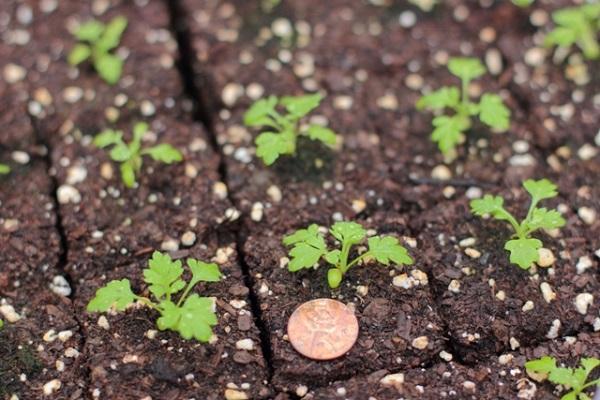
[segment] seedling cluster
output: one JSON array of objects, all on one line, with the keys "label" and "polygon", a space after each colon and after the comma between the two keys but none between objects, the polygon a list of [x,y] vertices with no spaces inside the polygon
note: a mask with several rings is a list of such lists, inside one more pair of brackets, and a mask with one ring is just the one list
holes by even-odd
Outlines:
[{"label": "seedling cluster", "polygon": [[[185,261],[191,273],[191,279],[186,283],[182,278],[184,271],[180,260],[173,261],[168,254],[155,251],[148,263],[148,268],[143,270],[144,281],[155,300],[134,294],[128,279],[114,280],[96,292],[95,297],[88,303],[87,310],[91,312],[123,311],[137,300],[157,311],[161,315],[157,320],[157,325],[160,330],[171,330],[177,332],[185,339],[193,338],[202,342],[208,342],[213,335],[211,327],[217,324],[214,299],[206,297],[200,297],[197,293],[190,294],[191,290],[200,282],[216,282],[221,280],[222,276],[217,265],[190,258]],[[176,301],[174,296],[184,290]]]},{"label": "seedling cluster", "polygon": [[439,112],[449,109],[453,111],[453,115],[438,115],[434,117],[433,122],[434,129],[431,136],[432,140],[437,143],[439,148],[443,154],[448,156],[454,154],[456,146],[464,140],[465,133],[472,127],[472,117],[478,116],[480,121],[492,128],[499,130],[507,130],[510,125],[510,111],[504,104],[500,96],[492,93],[484,93],[477,104],[469,99],[469,86],[472,80],[482,76],[486,71],[485,66],[477,58],[451,58],[448,63],[449,72],[461,79],[461,87],[446,86],[421,97],[416,104],[418,110],[428,109]]},{"label": "seedling cluster", "polygon": [[349,261],[350,254],[353,247],[362,243],[367,236],[367,232],[360,224],[353,222],[336,222],[328,232],[337,240],[336,246],[339,248],[332,248],[327,245],[323,234],[315,223],[306,228],[299,230],[283,238],[284,245],[293,247],[289,253],[291,259],[288,265],[289,271],[295,272],[305,268],[316,268],[322,257],[331,266],[327,275],[328,283],[331,288],[337,288],[348,270],[353,266],[364,260],[373,259],[386,266],[392,262],[398,266],[413,264],[413,260],[406,249],[401,245],[395,237],[387,236],[374,236],[367,239],[368,250]]},{"label": "seedling cluster", "polygon": [[118,56],[110,52],[118,47],[123,33],[127,26],[128,22],[126,18],[118,15],[107,24],[94,20],[84,23],[78,28],[74,34],[76,38],[80,43],[76,44],[68,55],[68,62],[72,65],[78,65],[90,58],[92,64],[102,79],[111,85],[117,83],[121,76],[123,65],[123,60]]},{"label": "seedling cluster", "polygon": [[591,389],[600,386],[600,378],[594,380],[588,381],[590,375],[594,369],[600,366],[600,359],[594,358],[581,358],[580,363],[581,367],[575,368],[558,367],[555,358],[548,356],[526,362],[525,367],[528,373],[541,374],[544,379],[547,379],[554,384],[561,385],[569,391],[561,397],[561,400],[592,400],[591,396],[585,393],[585,389]]},{"label": "seedling cluster", "polygon": [[156,161],[168,164],[181,161],[183,157],[179,151],[169,144],[159,144],[155,146],[144,148],[142,146],[142,139],[144,135],[148,130],[148,124],[141,122],[134,125],[133,132],[133,138],[131,142],[127,143],[123,140],[123,132],[119,130],[107,129],[96,136],[93,143],[98,147],[102,148],[113,146],[109,153],[109,155],[113,161],[120,163],[120,170],[122,179],[125,185],[130,188],[134,186],[136,182],[136,177],[139,173],[143,164],[143,156],[148,156]]},{"label": "seedling cluster", "polygon": [[[257,148],[256,153],[266,165],[272,165],[281,155],[296,155],[298,137],[302,135],[306,136],[313,140],[317,140],[332,147],[336,142],[336,134],[330,129],[321,125],[311,124],[305,127],[300,127],[300,120],[318,107],[323,98],[321,94],[312,94],[312,95],[276,97],[272,96],[255,102],[244,115],[244,125],[251,127],[263,127],[268,129],[259,134],[255,141]],[[281,112],[277,109],[283,108],[285,112]]]},{"label": "seedling cluster", "polygon": [[540,259],[538,249],[542,248],[542,242],[538,239],[530,237],[532,233],[541,229],[549,230],[565,226],[565,220],[557,210],[552,210],[536,207],[541,200],[553,198],[557,195],[557,187],[547,179],[540,180],[527,180],[522,184],[531,197],[530,207],[525,218],[519,223],[515,217],[503,207],[504,199],[499,196],[486,195],[481,199],[472,200],[470,204],[472,212],[476,215],[481,216],[489,215],[498,220],[507,221],[513,229],[515,238],[507,241],[504,248],[510,252],[510,262],[516,264],[523,269],[527,269]]},{"label": "seedling cluster", "polygon": [[592,60],[596,60],[600,58],[600,44],[598,40],[598,33],[600,33],[600,3],[591,3],[575,7],[571,7],[558,10],[552,14],[552,18],[557,26],[545,37],[545,45],[549,47],[554,46],[568,48],[574,45],[580,48],[585,58]]}]

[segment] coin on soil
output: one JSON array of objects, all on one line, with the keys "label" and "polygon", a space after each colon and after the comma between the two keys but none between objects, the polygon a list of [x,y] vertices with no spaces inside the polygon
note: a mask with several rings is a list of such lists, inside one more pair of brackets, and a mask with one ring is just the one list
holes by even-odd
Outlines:
[{"label": "coin on soil", "polygon": [[309,358],[316,360],[330,360],[341,356],[350,350],[358,338],[358,322],[352,310],[342,303],[331,299],[316,299],[301,304],[292,314],[289,320],[287,329],[290,342],[296,351]]}]

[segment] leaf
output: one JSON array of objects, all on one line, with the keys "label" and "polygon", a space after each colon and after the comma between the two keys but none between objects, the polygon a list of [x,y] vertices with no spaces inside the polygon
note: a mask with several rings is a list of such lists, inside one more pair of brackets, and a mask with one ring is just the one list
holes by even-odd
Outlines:
[{"label": "leaf", "polygon": [[173,261],[168,254],[155,251],[148,264],[150,268],[144,269],[143,273],[145,282],[150,285],[149,289],[157,299],[161,299],[166,295],[167,297],[180,291],[185,285],[184,281],[180,279],[183,273],[183,269],[179,260]]},{"label": "leaf", "polygon": [[578,35],[577,32],[570,28],[566,27],[556,27],[555,29],[548,33],[544,39],[544,46],[549,47],[555,45],[562,47],[568,47],[576,43]]},{"label": "leaf", "polygon": [[503,206],[504,200],[501,196],[493,196],[487,193],[483,198],[471,200],[470,205],[472,213],[479,216],[483,216],[488,214],[498,219],[503,219],[504,214],[506,211]]},{"label": "leaf", "polygon": [[109,153],[112,160],[119,162],[123,162],[127,161],[131,159],[133,155],[129,147],[125,143],[121,141],[116,143]]},{"label": "leaf", "polygon": [[290,235],[284,237],[283,241],[284,245],[288,246],[292,245],[294,246],[289,253],[292,258],[288,265],[288,270],[294,272],[304,268],[310,268],[314,266],[327,251],[326,244],[322,234],[318,230],[317,224],[312,224],[306,229],[301,229]]},{"label": "leaf", "polygon": [[545,199],[552,198],[557,196],[557,186],[547,179],[535,180],[527,179],[523,184],[524,187],[531,196],[534,202],[536,202]]},{"label": "leaf", "polygon": [[128,161],[123,163],[120,166],[121,177],[126,187],[131,188],[135,185],[136,181],[135,172],[133,165],[131,162]]},{"label": "leaf", "polygon": [[340,258],[341,251],[339,249],[335,249],[326,253],[324,257],[327,262],[333,265],[338,265]]},{"label": "leaf", "polygon": [[110,129],[106,129],[99,134],[94,138],[93,144],[98,147],[102,148],[119,143],[122,143],[122,132]]},{"label": "leaf", "polygon": [[462,133],[469,128],[470,124],[468,118],[462,117],[459,115],[455,115],[450,117],[446,116],[439,116],[434,118],[432,122],[435,128],[431,136],[432,140],[437,143],[440,150],[443,154],[446,154],[453,149],[461,142],[463,135]]},{"label": "leaf", "polygon": [[274,113],[276,105],[278,100],[276,96],[270,96],[267,98],[256,101],[244,115],[244,124],[251,127],[256,126],[271,126],[273,123],[273,119],[269,115],[270,113]]},{"label": "leaf", "polygon": [[530,232],[540,229],[550,229],[559,228],[565,225],[566,221],[558,211],[554,210],[548,210],[545,208],[537,208],[533,210],[531,218],[527,221],[525,221],[526,229]]},{"label": "leaf", "polygon": [[579,386],[579,380],[575,377],[573,369],[569,368],[558,367],[550,371],[548,378],[551,382],[565,386],[569,388],[575,388]]},{"label": "leaf", "polygon": [[356,244],[362,241],[366,236],[366,231],[363,226],[357,223],[353,222],[346,221],[344,222],[337,222],[331,227],[330,231],[333,236],[344,245],[351,245]]},{"label": "leaf", "polygon": [[475,58],[460,57],[450,58],[448,63],[448,67],[451,73],[458,77],[463,81],[468,82],[482,75],[486,72],[486,69],[479,59]]},{"label": "leaf", "polygon": [[168,329],[178,332],[183,338],[188,340],[194,338],[202,342],[208,342],[212,336],[212,331],[211,326],[217,325],[218,321],[214,309],[214,301],[206,297],[200,297],[196,294],[192,294],[184,303],[181,307],[177,307],[174,303],[167,301],[161,303],[162,311],[162,315],[157,322],[159,329],[163,330]]},{"label": "leaf", "polygon": [[171,164],[175,162],[180,162],[183,158],[181,153],[176,149],[172,146],[168,144],[159,144],[159,145],[149,148],[143,150],[142,154],[146,154],[150,156],[153,160],[161,162],[167,164]]},{"label": "leaf", "polygon": [[82,24],[78,28],[75,33],[75,36],[78,40],[83,41],[92,42],[90,43],[96,42],[103,32],[105,28],[104,24],[98,21],[93,20]]},{"label": "leaf", "polygon": [[110,54],[107,53],[99,55],[95,60],[94,63],[95,68],[98,72],[101,77],[108,83],[112,85],[118,82],[121,76],[122,72],[123,61],[117,56]]},{"label": "leaf", "polygon": [[479,104],[479,116],[482,122],[493,128],[504,130],[508,129],[510,125],[510,111],[504,104],[500,96],[487,93],[483,95]]},{"label": "leaf", "polygon": [[576,30],[580,28],[586,24],[586,17],[581,8],[579,7],[569,7],[567,8],[560,9],[552,13],[552,18],[555,23],[562,26],[572,28]]},{"label": "leaf", "polygon": [[10,172],[10,168],[9,166],[4,164],[0,164],[0,174],[8,174]]},{"label": "leaf", "polygon": [[436,110],[443,109],[447,107],[453,108],[457,107],[460,101],[460,95],[459,90],[455,87],[443,87],[439,89],[423,96],[417,101],[416,106],[419,111],[426,108]]},{"label": "leaf", "polygon": [[316,125],[310,125],[307,130],[308,135],[310,139],[314,140],[318,140],[328,145],[332,146],[336,144],[337,138],[336,134],[330,129],[322,126]]},{"label": "leaf", "polygon": [[542,247],[542,243],[540,240],[532,238],[525,239],[518,239],[510,240],[506,243],[504,248],[510,252],[510,262],[516,264],[523,269],[529,269],[533,263],[537,262],[539,259],[538,249]]},{"label": "leaf", "polygon": [[115,48],[119,45],[122,35],[126,28],[127,28],[128,22],[126,18],[122,16],[117,16],[110,21],[107,25],[98,41],[96,42],[96,46],[97,50],[103,52],[107,52]]},{"label": "leaf", "polygon": [[87,45],[83,44],[76,44],[70,52],[68,56],[68,60],[67,60],[70,65],[77,65],[84,61],[90,57],[92,52],[91,48]]},{"label": "leaf", "polygon": [[549,373],[556,368],[556,360],[552,357],[548,356],[544,356],[544,357],[526,362],[525,367],[528,371],[536,373]]},{"label": "leaf", "polygon": [[407,249],[402,246],[395,237],[387,236],[383,237],[377,236],[368,239],[369,251],[370,253],[378,262],[387,266],[391,261],[398,265],[410,265],[414,262],[408,253]]},{"label": "leaf", "polygon": [[281,133],[266,132],[262,133],[256,138],[255,143],[257,147],[256,153],[258,157],[260,157],[266,165],[271,165],[278,159],[280,155],[293,154],[295,150],[295,134],[285,131]]},{"label": "leaf", "polygon": [[187,260],[187,264],[190,269],[192,273],[192,277],[190,285],[193,285],[198,282],[216,282],[221,281],[222,275],[217,264],[215,263],[206,263],[200,260],[188,258]]},{"label": "leaf", "polygon": [[140,142],[146,132],[148,132],[149,128],[149,127],[148,123],[144,122],[138,122],[134,125],[133,130],[133,140],[139,142]]},{"label": "leaf", "polygon": [[600,359],[594,358],[582,358],[580,362],[580,363],[585,370],[587,374],[591,373],[593,369],[594,369],[599,366],[600,366]]},{"label": "leaf", "polygon": [[532,3],[533,5],[534,0],[512,0],[512,2],[516,5],[520,7],[526,7],[531,5]]},{"label": "leaf", "polygon": [[311,224],[308,228],[304,229],[300,229],[292,234],[288,235],[283,238],[283,244],[287,246],[292,245],[299,242],[303,242],[311,239],[318,236],[322,236],[319,231],[319,228],[317,224]]},{"label": "leaf", "polygon": [[327,278],[329,286],[334,289],[338,287],[343,279],[343,275],[341,271],[337,268],[330,268],[328,271]]},{"label": "leaf", "polygon": [[88,303],[87,308],[88,312],[105,312],[112,308],[113,308],[117,311],[124,311],[128,306],[134,302],[137,296],[131,291],[130,282],[127,278],[121,280],[114,280],[110,282],[104,287],[98,290],[94,298]]},{"label": "leaf", "polygon": [[280,102],[292,116],[298,119],[306,115],[311,111],[317,107],[318,107],[323,98],[322,94],[316,93],[317,94],[298,96],[286,96],[281,98]]}]

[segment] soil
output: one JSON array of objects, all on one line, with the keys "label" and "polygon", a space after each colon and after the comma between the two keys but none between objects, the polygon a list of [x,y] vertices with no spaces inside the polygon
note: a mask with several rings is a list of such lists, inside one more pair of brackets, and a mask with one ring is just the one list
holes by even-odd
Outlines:
[{"label": "soil", "polygon": [[[21,318],[6,324],[0,334],[0,399],[58,398],[347,399],[558,399],[563,392],[547,382],[538,382],[524,372],[524,361],[548,354],[573,367],[582,356],[600,356],[599,240],[600,212],[599,89],[598,62],[581,63],[574,51],[566,55],[541,48],[550,13],[571,1],[540,2],[525,10],[506,2],[449,0],[427,14],[404,2],[188,0],[62,2],[10,0],[0,14],[0,162],[11,164],[11,175],[0,177],[0,305],[4,321],[11,305]],[[179,260],[189,257],[216,261],[226,278],[220,283],[198,285],[196,293],[217,298],[216,341],[206,344],[184,340],[171,331],[157,331],[154,311],[138,305],[122,313],[101,316],[84,311],[95,291],[111,279],[130,278],[134,291],[145,293],[141,272],[154,249],[166,251]],[[328,226],[339,220],[356,220],[376,233],[397,236],[417,261],[412,267],[361,265],[350,270],[337,291],[326,286],[326,267],[290,274],[282,236],[312,223]],[[474,99],[484,92],[499,93],[512,111],[511,128],[501,134],[476,123],[454,160],[443,159],[430,139],[432,113],[415,111],[414,104],[424,92],[458,82],[446,69],[447,58],[458,54],[483,59],[492,72],[475,81],[469,90]],[[502,195],[511,212],[522,216],[528,200],[520,186],[523,179],[544,177],[557,183],[560,195],[543,205],[560,209],[568,224],[557,233],[536,233],[557,258],[553,267],[524,270],[510,264],[502,245],[511,232],[501,223],[472,216],[467,202],[486,193]],[[267,169],[255,155],[255,130],[243,127],[242,114],[257,98],[267,95],[291,95],[318,91],[327,95],[310,122],[326,123],[342,138],[334,149],[301,138],[296,157],[284,157]],[[361,328],[356,346],[342,358],[325,362],[310,361],[293,350],[284,331],[290,314],[301,302],[320,297],[339,299],[355,310]],[[65,58],[75,42],[71,33],[75,25],[95,17],[107,21],[120,14],[130,21],[117,53],[125,59],[123,76],[116,86],[106,85],[89,65],[70,67]],[[95,134],[107,128],[122,129],[128,139],[137,121],[151,124],[143,144],[170,143],[182,151],[184,162],[167,166],[145,159],[136,189],[123,187],[117,165],[91,143]],[[584,313],[577,309],[574,299],[584,292],[595,297]],[[546,300],[539,287],[548,283],[556,298]],[[252,340],[252,349],[239,349],[242,339]]]}]

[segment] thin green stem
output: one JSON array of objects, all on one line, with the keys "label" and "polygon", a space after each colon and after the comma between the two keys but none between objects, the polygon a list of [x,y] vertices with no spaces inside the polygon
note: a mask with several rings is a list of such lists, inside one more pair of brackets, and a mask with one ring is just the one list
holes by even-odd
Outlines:
[{"label": "thin green stem", "polygon": [[177,306],[180,307],[183,303],[187,297],[192,288],[194,287],[197,282],[194,282],[192,279],[188,284],[183,293],[180,297],[177,303]]},{"label": "thin green stem", "polygon": [[587,388],[591,386],[598,385],[600,386],[600,379],[599,379],[589,382],[582,386],[581,391],[582,391]]},{"label": "thin green stem", "polygon": [[370,251],[366,251],[366,252],[362,254],[355,258],[352,262],[348,264],[347,269],[347,270],[349,269],[363,259],[369,256],[371,256],[371,252]]},{"label": "thin green stem", "polygon": [[499,211],[506,219],[510,224],[513,228],[518,237],[522,239],[526,238],[526,237],[521,226],[515,218],[509,212],[502,208]]},{"label": "thin green stem", "polygon": [[342,245],[342,249],[340,253],[339,262],[339,269],[344,273],[347,271],[348,267],[348,258],[351,245],[347,243],[343,243]]},{"label": "thin green stem", "polygon": [[159,307],[150,300],[148,298],[141,296],[135,296],[137,300],[141,301],[141,302],[150,307],[158,311],[161,311]]}]

